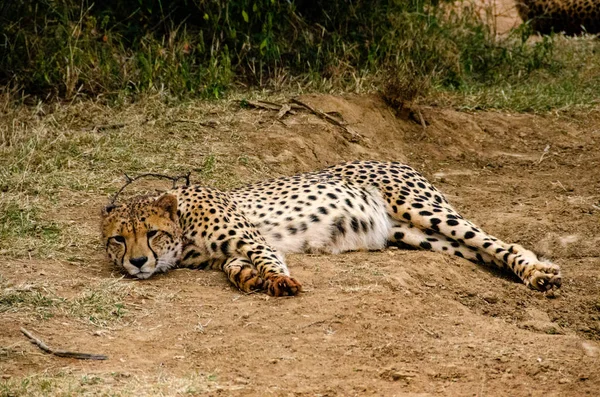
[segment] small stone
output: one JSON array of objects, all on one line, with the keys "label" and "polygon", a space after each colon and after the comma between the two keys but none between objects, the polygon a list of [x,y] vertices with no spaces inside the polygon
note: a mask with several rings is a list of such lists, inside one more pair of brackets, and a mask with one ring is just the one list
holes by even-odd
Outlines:
[{"label": "small stone", "polygon": [[559,325],[548,321],[541,321],[531,320],[529,321],[525,321],[518,324],[518,328],[527,329],[547,334],[552,335],[559,335],[564,333]]},{"label": "small stone", "polygon": [[390,375],[390,376],[393,381],[404,380],[409,380],[414,377],[415,377],[415,374],[410,373],[396,372],[392,372]]},{"label": "small stone", "polygon": [[579,331],[588,333],[593,331],[588,327],[586,326],[580,326],[578,329]]},{"label": "small stone", "polygon": [[412,372],[403,371],[399,371],[394,368],[384,370],[380,375],[381,378],[394,381],[404,380],[408,381],[412,378],[416,376],[416,374],[411,371]]},{"label": "small stone", "polygon": [[582,347],[584,351],[585,354],[590,357],[596,357],[600,351],[600,348],[596,346],[591,342],[582,342]]},{"label": "small stone", "polygon": [[565,384],[570,383],[570,380],[567,378],[563,378],[559,379],[558,383],[561,384]]},{"label": "small stone", "polygon": [[496,295],[491,292],[487,292],[483,294],[482,297],[485,301],[491,304],[494,304],[498,302],[499,300],[499,299]]},{"label": "small stone", "polygon": [[424,285],[428,287],[433,288],[437,286],[438,285],[434,282],[425,282]]}]

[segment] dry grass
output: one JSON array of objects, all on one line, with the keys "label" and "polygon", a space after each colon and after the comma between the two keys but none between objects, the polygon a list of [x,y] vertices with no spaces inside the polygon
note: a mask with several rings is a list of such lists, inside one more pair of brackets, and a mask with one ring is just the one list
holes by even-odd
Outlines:
[{"label": "dry grass", "polygon": [[78,375],[67,372],[61,372],[51,376],[45,375],[37,375],[15,380],[9,380],[5,382],[0,382],[0,397],[6,397],[29,396],[33,397],[42,396],[72,397],[85,395],[118,396],[154,396],[205,395],[206,393],[225,392],[240,389],[233,386],[220,386],[217,375],[200,373],[186,377],[152,377],[124,372],[96,373],[85,375]]},{"label": "dry grass", "polygon": [[121,322],[127,315],[124,299],[132,293],[133,289],[131,284],[121,282],[117,280],[101,282],[84,288],[82,292],[71,298],[61,296],[51,287],[43,283],[33,284],[24,284],[12,286],[0,278],[0,313],[17,313],[24,314],[28,317],[43,320],[59,315],[101,328]]}]

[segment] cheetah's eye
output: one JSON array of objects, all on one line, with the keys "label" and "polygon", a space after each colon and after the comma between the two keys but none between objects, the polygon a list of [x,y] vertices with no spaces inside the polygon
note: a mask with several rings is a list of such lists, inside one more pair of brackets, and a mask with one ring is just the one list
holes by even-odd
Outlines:
[{"label": "cheetah's eye", "polygon": [[154,237],[158,232],[159,231],[153,230],[147,232],[147,237],[150,238]]},{"label": "cheetah's eye", "polygon": [[125,243],[125,238],[122,236],[113,236],[112,239],[117,242],[123,244]]}]

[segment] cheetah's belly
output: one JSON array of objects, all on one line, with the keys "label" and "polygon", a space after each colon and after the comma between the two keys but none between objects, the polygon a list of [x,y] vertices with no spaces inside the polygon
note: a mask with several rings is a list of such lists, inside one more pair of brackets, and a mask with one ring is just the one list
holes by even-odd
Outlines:
[{"label": "cheetah's belly", "polygon": [[361,186],[339,180],[329,180],[311,184],[310,191],[304,191],[300,194],[289,193],[285,195],[274,194],[244,202],[241,207],[251,222],[257,227],[268,243],[282,253],[295,252],[319,252],[336,253],[352,250],[371,250],[384,248],[390,234],[392,223],[386,211],[386,206],[380,192],[373,186]]}]

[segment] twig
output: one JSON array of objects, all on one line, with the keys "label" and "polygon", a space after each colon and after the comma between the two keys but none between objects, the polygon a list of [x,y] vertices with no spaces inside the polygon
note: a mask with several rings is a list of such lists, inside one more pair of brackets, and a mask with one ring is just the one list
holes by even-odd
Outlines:
[{"label": "twig", "polygon": [[284,106],[289,105],[292,110],[290,112],[291,114],[295,114],[294,110],[301,110],[305,107],[295,104],[283,104],[283,105],[275,102],[263,100],[260,100],[256,101],[246,101],[246,103],[252,106],[254,106],[266,109],[274,110],[278,110]]},{"label": "twig", "polygon": [[550,145],[546,145],[543,152],[538,161],[538,165],[539,164],[544,160],[544,158],[549,151],[550,147]]},{"label": "twig", "polygon": [[422,114],[420,110],[418,109],[417,108],[417,113],[419,117],[420,121],[421,124],[424,130],[428,127],[427,126]]},{"label": "twig", "polygon": [[120,129],[125,127],[127,125],[124,123],[117,123],[115,124],[98,125],[90,127],[89,127],[82,129],[85,131],[95,131],[100,132],[108,130]]},{"label": "twig", "polygon": [[241,103],[248,106],[260,109],[270,110],[274,111],[278,111],[281,109],[281,105],[276,104],[271,102],[261,101],[256,101],[242,100]]},{"label": "twig", "polygon": [[206,127],[215,128],[218,124],[219,123],[213,120],[205,121],[192,120],[186,119],[175,119],[170,121],[172,122],[170,123],[186,123],[197,124]]},{"label": "twig", "polygon": [[417,108],[416,112],[419,118],[419,120],[423,128],[423,130],[422,132],[419,140],[422,140],[426,138],[427,136],[426,132],[427,126],[423,116],[419,108],[418,110]]},{"label": "twig", "polygon": [[21,332],[43,351],[50,354],[60,357],[80,359],[85,360],[106,360],[109,358],[105,355],[93,354],[74,352],[67,351],[61,350],[55,350],[49,347],[41,340],[37,338],[27,330],[21,327]]},{"label": "twig", "polygon": [[315,108],[308,104],[303,102],[296,98],[293,98],[291,101],[304,107],[309,110],[314,114],[323,119],[341,128],[347,134],[346,139],[352,142],[358,142],[362,139],[361,135],[349,127],[348,127],[346,122],[342,121],[342,123],[332,116],[322,111]]},{"label": "twig", "polygon": [[130,184],[134,182],[139,179],[146,177],[151,177],[167,179],[172,180],[174,189],[176,187],[177,181],[181,180],[185,180],[185,186],[190,186],[190,178],[191,172],[186,173],[188,174],[172,177],[167,175],[151,173],[142,174],[137,176],[133,178],[124,173],[125,178],[126,182],[113,197],[111,201],[110,200],[110,205],[114,205],[119,194]]},{"label": "twig", "polygon": [[431,336],[435,338],[439,338],[439,334],[438,334],[435,332],[429,330],[425,328],[422,324],[418,324],[421,329]]},{"label": "twig", "polygon": [[286,104],[282,105],[277,115],[278,120],[279,119],[282,119],[287,113],[291,111],[291,107],[289,104]]},{"label": "twig", "polygon": [[565,189],[565,186],[559,181],[551,183],[554,185],[558,185],[561,188],[566,192],[570,192],[569,191],[566,187]]},{"label": "twig", "polygon": [[302,106],[309,110],[321,118],[326,120],[335,125],[341,127],[346,127],[346,123],[342,121],[342,122],[338,121],[337,119],[330,115],[322,111],[315,108],[308,104],[301,101],[294,97],[291,101]]}]

